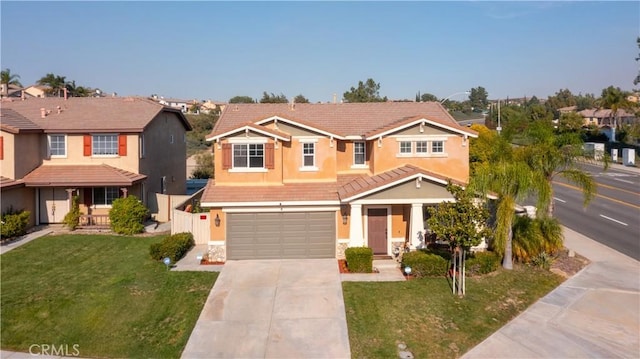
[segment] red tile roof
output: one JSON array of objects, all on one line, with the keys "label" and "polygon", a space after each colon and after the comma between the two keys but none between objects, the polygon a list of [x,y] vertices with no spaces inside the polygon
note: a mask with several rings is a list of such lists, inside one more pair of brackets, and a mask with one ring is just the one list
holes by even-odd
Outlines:
[{"label": "red tile roof", "polygon": [[138,174],[127,171],[107,165],[104,164],[100,165],[43,165],[37,168],[25,176],[23,180],[28,187],[47,187],[70,186],[130,186],[146,178],[146,175]]},{"label": "red tile roof", "polygon": [[21,180],[16,180],[5,177],[0,176],[0,188],[4,189],[8,189],[14,187],[20,186],[24,186],[24,182]]},{"label": "red tile roof", "polygon": [[2,108],[0,111],[0,128],[4,131],[15,134],[19,133],[30,132],[42,132],[42,129],[37,125],[25,117],[11,109]]},{"label": "red tile roof", "polygon": [[383,129],[410,118],[423,117],[437,123],[445,125],[472,134],[476,133],[463,126],[460,126],[450,114],[437,102],[382,102],[378,103],[349,103],[327,104],[296,104],[292,108],[292,104],[231,104],[226,106],[209,137],[215,136],[229,131],[241,126],[248,122],[256,122],[275,116],[290,119],[297,119],[305,124],[342,136],[363,136],[369,133]]},{"label": "red tile roof", "polygon": [[[357,195],[365,193],[390,184],[395,183],[416,175],[423,177],[429,177],[446,183],[449,179],[443,176],[412,165],[407,165],[388,171],[375,176],[367,176],[363,175],[355,178],[351,176],[345,180],[338,190],[338,194],[341,199],[347,199]],[[459,185],[465,185],[461,182],[453,180],[451,181]]]},{"label": "red tile roof", "polygon": [[[68,133],[94,131],[99,132],[117,131],[122,132],[142,132],[147,125],[162,111],[175,113],[181,120],[187,131],[192,128],[182,113],[178,110],[167,107],[148,99],[135,97],[105,97],[101,98],[85,97],[73,97],[68,99],[53,97],[45,98],[31,98],[24,100],[16,99],[12,100],[4,99],[1,104],[3,114],[7,110],[15,111],[42,129],[46,132],[61,132]],[[46,114],[43,119],[42,108]]]},{"label": "red tile roof", "polygon": [[[208,206],[215,206],[219,204],[238,203],[239,205],[248,202],[258,203],[263,202],[300,202],[323,201],[333,201],[337,204],[342,200],[394,183],[404,180],[414,175],[418,175],[438,180],[446,183],[449,179],[435,173],[410,165],[405,166],[394,169],[375,176],[357,175],[339,175],[337,182],[321,183],[296,183],[270,186],[266,185],[260,186],[229,186],[215,185],[215,181],[209,181],[203,193],[201,201]],[[460,185],[465,184],[454,180],[453,182]]]}]

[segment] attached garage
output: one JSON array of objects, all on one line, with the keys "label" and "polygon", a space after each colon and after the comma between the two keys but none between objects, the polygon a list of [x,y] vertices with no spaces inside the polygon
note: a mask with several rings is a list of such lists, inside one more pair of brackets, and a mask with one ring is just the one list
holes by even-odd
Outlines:
[{"label": "attached garage", "polygon": [[227,213],[227,259],[288,259],[311,258],[335,258],[336,224],[335,212],[274,212],[270,213]]}]

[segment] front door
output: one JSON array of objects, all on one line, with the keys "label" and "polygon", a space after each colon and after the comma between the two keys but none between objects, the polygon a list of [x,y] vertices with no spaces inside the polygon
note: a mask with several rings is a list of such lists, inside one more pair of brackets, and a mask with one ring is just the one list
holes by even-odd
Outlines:
[{"label": "front door", "polygon": [[53,223],[61,223],[66,215],[69,211],[68,194],[64,188],[40,188],[40,223],[44,223],[48,224]]},{"label": "front door", "polygon": [[387,208],[373,208],[367,210],[368,220],[368,243],[370,248],[372,248],[374,254],[387,254]]}]

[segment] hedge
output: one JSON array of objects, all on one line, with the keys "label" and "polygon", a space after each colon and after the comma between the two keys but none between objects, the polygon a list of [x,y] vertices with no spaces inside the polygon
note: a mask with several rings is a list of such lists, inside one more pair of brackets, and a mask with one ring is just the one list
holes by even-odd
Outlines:
[{"label": "hedge", "polygon": [[29,221],[30,215],[30,211],[15,211],[11,208],[9,211],[1,216],[0,235],[2,239],[17,237],[25,234]]},{"label": "hedge", "polygon": [[373,252],[371,248],[365,247],[350,247],[345,250],[345,255],[349,272],[362,273],[371,273],[373,269],[372,263],[373,259]]},{"label": "hedge", "polygon": [[480,275],[490,273],[496,271],[500,266],[500,257],[494,252],[487,251],[485,252],[476,252],[470,255],[466,260],[465,264],[466,274],[472,276],[476,275]]},{"label": "hedge", "polygon": [[402,268],[409,267],[411,268],[411,274],[417,278],[424,277],[443,276],[447,274],[448,261],[440,256],[435,254],[430,254],[420,250],[407,253],[405,253],[402,258]]},{"label": "hedge", "polygon": [[149,251],[152,258],[156,260],[162,260],[167,257],[171,258],[172,263],[175,263],[182,258],[191,248],[195,246],[195,242],[192,233],[188,233],[179,233],[165,237],[162,241],[151,245]]}]

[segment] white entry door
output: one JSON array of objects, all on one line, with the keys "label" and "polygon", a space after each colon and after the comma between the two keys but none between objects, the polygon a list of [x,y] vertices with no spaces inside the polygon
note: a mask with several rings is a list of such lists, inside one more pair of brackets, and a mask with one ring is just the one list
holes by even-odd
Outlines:
[{"label": "white entry door", "polygon": [[40,188],[40,223],[46,224],[55,223],[61,223],[69,210],[68,195],[64,188]]}]

